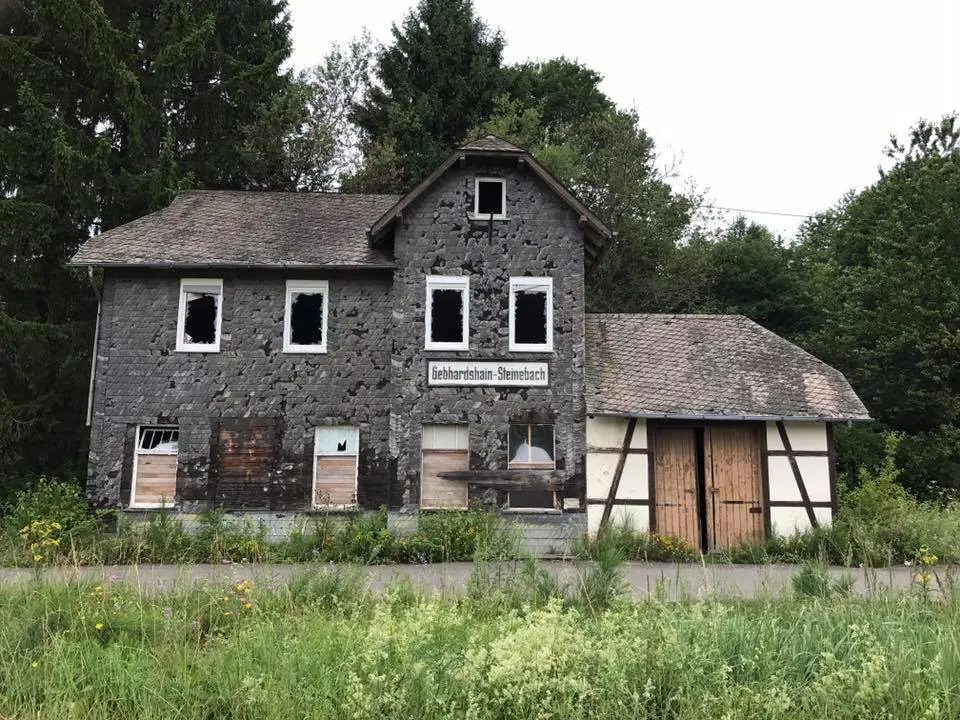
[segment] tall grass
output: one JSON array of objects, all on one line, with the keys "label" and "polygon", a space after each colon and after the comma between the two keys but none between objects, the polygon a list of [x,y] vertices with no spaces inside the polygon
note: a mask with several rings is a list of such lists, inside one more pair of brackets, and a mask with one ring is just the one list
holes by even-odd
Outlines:
[{"label": "tall grass", "polygon": [[274,591],[243,582],[220,588],[187,588],[149,596],[119,584],[34,585],[0,592],[0,717],[212,718],[272,720],[282,718],[672,718],[948,718],[960,716],[960,603],[954,598],[935,603],[907,597],[869,601],[839,596],[743,603],[616,603],[601,613],[549,598],[535,607],[520,598],[501,604],[499,612],[478,612],[490,598],[482,591],[461,600],[427,599],[402,588],[373,596],[348,571],[307,575]]}]

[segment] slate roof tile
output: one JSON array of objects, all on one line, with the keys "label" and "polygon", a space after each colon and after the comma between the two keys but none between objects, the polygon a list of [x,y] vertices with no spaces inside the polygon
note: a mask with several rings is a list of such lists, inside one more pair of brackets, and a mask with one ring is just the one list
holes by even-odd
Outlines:
[{"label": "slate roof tile", "polygon": [[816,419],[870,419],[866,409],[842,374],[792,343],[741,315],[587,314],[586,319],[587,366],[586,371],[587,408],[589,414],[614,414],[653,417],[669,416],[768,417],[790,417]]},{"label": "slate roof tile", "polygon": [[366,232],[399,197],[391,195],[192,190],[182,193],[167,207],[91,238],[82,246],[72,259],[72,264],[110,266],[174,266],[274,267],[297,266],[354,267],[376,266],[391,267],[394,263],[388,254],[370,247]]},{"label": "slate roof tile", "polygon": [[460,147],[459,150],[521,153],[527,152],[519,147],[505,140],[494,135],[488,135],[472,141]]}]

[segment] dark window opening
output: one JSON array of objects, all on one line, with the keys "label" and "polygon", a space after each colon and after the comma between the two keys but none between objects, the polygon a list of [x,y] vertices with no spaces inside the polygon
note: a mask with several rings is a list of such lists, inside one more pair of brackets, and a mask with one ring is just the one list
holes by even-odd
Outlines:
[{"label": "dark window opening", "polygon": [[215,344],[216,337],[217,296],[209,294],[187,292],[186,314],[184,325],[184,342],[196,344]]},{"label": "dark window opening", "polygon": [[297,345],[321,345],[323,341],[323,311],[324,295],[320,293],[296,293],[291,304],[291,326],[290,343]]},{"label": "dark window opening", "polygon": [[448,289],[433,289],[431,299],[431,341],[441,343],[459,343],[464,341],[464,320],[463,315],[464,299],[462,290]]},{"label": "dark window opening", "polygon": [[555,499],[553,491],[545,490],[511,490],[509,494],[509,506],[512,508],[521,508],[525,509],[530,508],[555,509]]},{"label": "dark window opening", "polygon": [[536,465],[542,467],[551,467],[555,466],[554,447],[554,427],[550,425],[511,425],[509,429],[508,445],[509,457],[508,467]]},{"label": "dark window opening", "polygon": [[517,291],[515,295],[514,318],[514,342],[520,344],[547,344],[547,293],[542,291]]},{"label": "dark window opening", "polygon": [[497,181],[478,181],[477,213],[483,215],[500,215],[504,214],[503,200],[504,188],[504,183]]}]

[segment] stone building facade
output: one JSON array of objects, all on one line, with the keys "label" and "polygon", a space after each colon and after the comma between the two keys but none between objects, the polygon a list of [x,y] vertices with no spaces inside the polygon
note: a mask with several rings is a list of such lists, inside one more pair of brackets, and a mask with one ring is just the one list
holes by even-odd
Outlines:
[{"label": "stone building facade", "polygon": [[425,182],[405,196],[194,191],[183,193],[162,210],[89,239],[72,263],[103,270],[102,294],[91,383],[88,494],[97,506],[147,510],[168,506],[189,512],[216,506],[288,517],[303,511],[462,509],[472,503],[522,515],[529,524],[540,522],[542,551],[609,522],[628,518],[637,529],[672,533],[706,550],[827,523],[836,504],[831,422],[868,419],[867,411],[840,373],[744,317],[585,314],[585,281],[614,235],[525,151],[491,135],[457,149]]}]

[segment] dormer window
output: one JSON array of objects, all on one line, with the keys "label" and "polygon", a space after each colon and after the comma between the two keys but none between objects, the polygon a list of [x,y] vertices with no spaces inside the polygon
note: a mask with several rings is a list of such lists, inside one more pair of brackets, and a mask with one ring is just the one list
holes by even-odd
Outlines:
[{"label": "dormer window", "polygon": [[501,178],[477,178],[475,182],[474,203],[474,216],[479,219],[486,219],[491,217],[495,219],[506,219],[505,207],[506,203],[506,181]]}]

